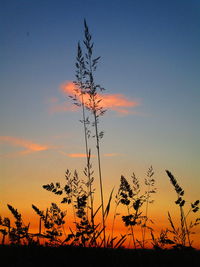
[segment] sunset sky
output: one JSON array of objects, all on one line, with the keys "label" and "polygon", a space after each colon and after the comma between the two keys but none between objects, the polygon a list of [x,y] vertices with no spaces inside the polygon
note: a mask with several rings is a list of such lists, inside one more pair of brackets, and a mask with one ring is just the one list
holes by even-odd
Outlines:
[{"label": "sunset sky", "polygon": [[[188,204],[200,198],[200,103],[200,2],[196,0],[170,0],[166,1],[152,0],[48,0],[1,0],[0,11],[0,68],[0,181],[1,215],[8,214],[6,204],[8,203],[19,209],[23,214],[33,215],[31,203],[43,208],[59,199],[42,189],[42,185],[54,181],[64,182],[65,169],[77,169],[81,176],[85,163],[85,152],[83,130],[80,121],[82,112],[73,105],[67,96],[73,87],[72,82],[75,78],[75,60],[77,49],[77,42],[83,40],[83,20],[86,19],[95,44],[94,53],[96,57],[101,56],[95,78],[106,89],[102,102],[107,112],[100,122],[99,127],[106,133],[101,143],[102,167],[105,199],[113,187],[117,190],[121,174],[129,178],[133,171],[143,181],[147,169],[152,165],[154,169],[158,192],[155,197],[156,201],[152,207],[152,215],[160,224],[166,219],[168,210],[176,211],[175,203],[176,195],[164,170],[169,169],[175,176],[185,191]],[[96,164],[94,140],[91,140],[93,165],[96,170]],[[95,202],[99,203],[98,190],[98,179],[96,184],[97,198]]]}]

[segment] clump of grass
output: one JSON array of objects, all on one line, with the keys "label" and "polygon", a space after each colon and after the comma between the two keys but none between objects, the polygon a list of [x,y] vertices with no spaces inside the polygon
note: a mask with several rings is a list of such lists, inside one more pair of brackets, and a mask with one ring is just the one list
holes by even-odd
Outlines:
[{"label": "clump of grass", "polygon": [[10,234],[11,225],[10,220],[8,217],[2,218],[0,215],[0,226],[4,228],[1,228],[0,231],[1,235],[2,233],[2,239],[1,244],[4,245],[5,243],[5,239],[8,234]]},{"label": "clump of grass", "polygon": [[[43,186],[43,188],[53,193],[58,195],[62,195],[61,204],[73,205],[72,206],[74,217],[75,230],[70,229],[70,235],[69,233],[63,243],[67,243],[73,245],[84,246],[82,247],[89,246],[96,246],[96,241],[99,236],[99,225],[95,225],[94,221],[95,217],[99,210],[93,213],[93,217],[88,216],[88,209],[92,209],[88,204],[88,199],[91,193],[87,188],[92,187],[89,181],[85,182],[79,178],[79,176],[76,170],[74,171],[73,176],[69,170],[67,170],[65,176],[66,180],[66,184],[62,187],[61,187],[60,183],[51,183]],[[90,182],[91,183],[93,182],[93,178]],[[86,169],[84,172],[87,172],[87,167]],[[91,170],[91,163],[90,168]]]},{"label": "clump of grass", "polygon": [[151,242],[153,246],[154,249],[157,250],[166,249],[168,246],[173,245],[174,245],[174,241],[171,240],[168,235],[169,234],[169,230],[167,229],[163,230],[163,228],[160,232],[159,236],[156,238],[153,232],[154,231],[151,231],[151,235],[152,239]]},{"label": "clump of grass", "polygon": [[[134,248],[136,249],[137,247],[136,241],[137,241],[142,248],[146,247],[145,246],[145,241],[146,229],[152,229],[147,225],[147,221],[151,219],[148,218],[148,212],[149,204],[153,202],[151,198],[151,194],[154,194],[156,191],[155,185],[155,181],[153,177],[154,173],[152,167],[150,167],[147,173],[147,178],[145,178],[145,185],[147,186],[147,190],[142,194],[141,193],[140,184],[138,179],[133,172],[131,177],[132,183],[131,185],[126,178],[122,174],[118,192],[116,196],[116,208],[121,204],[127,207],[127,215],[122,215],[122,219],[126,227],[130,229],[131,234]],[[142,231],[142,241],[136,240],[134,233],[134,227],[140,224]],[[145,209],[145,214],[142,209],[143,208]],[[146,207],[144,206],[146,202]],[[115,216],[114,219],[115,221]]]},{"label": "clump of grass", "polygon": [[23,222],[22,217],[20,213],[19,213],[17,209],[16,209],[12,206],[8,204],[8,208],[11,212],[15,219],[15,227],[10,228],[9,237],[12,243],[15,243],[20,244],[23,239],[25,239],[29,242],[31,242],[31,239],[28,232],[29,231],[29,227],[30,223],[27,227]]},{"label": "clump of grass", "polygon": [[188,247],[192,249],[192,245],[193,241],[191,239],[191,234],[195,234],[194,233],[193,229],[200,224],[200,218],[198,217],[195,218],[195,221],[190,221],[190,223],[188,223],[188,218],[191,213],[196,213],[199,211],[199,207],[200,201],[198,200],[197,200],[192,203],[190,203],[190,207],[186,213],[185,209],[186,211],[186,204],[187,202],[184,197],[185,193],[183,189],[179,184],[177,180],[174,176],[170,171],[166,170],[166,172],[175,191],[177,195],[177,200],[176,198],[175,204],[179,207],[180,215],[180,224],[179,226],[175,225],[175,224],[169,211],[168,214],[168,220],[170,225],[170,229],[161,230],[160,235],[156,238],[153,233],[154,232],[151,233],[152,237],[152,243],[155,249],[160,249],[172,247],[173,248],[184,249]]},{"label": "clump of grass", "polygon": [[[88,205],[88,199],[90,191],[88,190],[89,184],[80,178],[76,170],[73,174],[68,170],[65,172],[66,183],[63,187],[59,182],[43,185],[43,188],[59,196],[62,196],[60,202],[63,204],[72,205],[74,216],[74,220],[75,228],[74,230],[70,228],[70,232],[62,243],[63,244],[73,245],[85,247],[101,247],[103,246],[116,248],[121,246],[125,241],[126,236],[124,235],[117,239],[117,237],[111,238],[109,235],[106,241],[106,245],[104,244],[104,240],[101,236],[104,230],[104,229],[100,223],[95,224],[95,218],[101,208],[101,204],[94,213],[91,221],[88,215],[88,209],[92,208]],[[114,189],[113,189],[110,194],[107,205],[105,209],[104,216],[104,220],[106,221],[110,211],[111,202]],[[32,206],[43,222],[45,219],[44,212],[39,211],[35,206]],[[44,235],[42,236],[46,238],[48,236]],[[83,171],[86,172],[87,168]]]},{"label": "clump of grass", "polygon": [[195,222],[190,221],[190,224],[188,224],[188,220],[187,220],[190,213],[196,213],[199,209],[200,200],[197,200],[191,204],[190,208],[186,214],[184,209],[186,202],[184,198],[184,196],[185,192],[179,184],[177,180],[174,176],[170,171],[166,170],[166,172],[175,191],[177,195],[177,199],[174,203],[179,206],[180,214],[180,228],[176,227],[175,226],[173,222],[172,218],[169,212],[168,213],[168,219],[170,223],[171,228],[170,233],[173,234],[173,241],[175,246],[178,247],[185,247],[187,246],[192,247],[191,234],[191,230],[200,223],[200,218],[196,218]]},{"label": "clump of grass", "polygon": [[[38,214],[40,218],[39,225],[39,230],[38,234],[34,235],[38,237],[38,244],[40,239],[40,238],[44,238],[48,240],[49,241],[44,244],[53,246],[63,243],[60,239],[63,233],[63,226],[65,222],[64,219],[66,212],[61,211],[61,210],[56,203],[51,203],[51,205],[49,209],[47,208],[45,212],[41,210],[34,205],[32,205],[33,210]],[[44,227],[44,231],[42,234],[42,221]]]},{"label": "clump of grass", "polygon": [[12,206],[8,204],[7,206],[10,211],[15,219],[14,225],[15,226],[11,225],[11,220],[8,218],[7,217],[3,219],[0,216],[0,223],[1,227],[3,227],[0,231],[2,234],[3,235],[1,244],[2,243],[3,245],[5,242],[5,237],[8,236],[10,244],[30,244],[34,243],[34,241],[30,233],[29,232],[29,228],[30,224],[26,225],[24,223],[21,215],[18,211],[17,209],[16,209]]}]

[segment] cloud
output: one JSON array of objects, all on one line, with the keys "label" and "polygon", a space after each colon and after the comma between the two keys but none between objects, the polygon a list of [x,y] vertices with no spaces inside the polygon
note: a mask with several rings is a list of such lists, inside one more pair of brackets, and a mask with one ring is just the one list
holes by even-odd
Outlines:
[{"label": "cloud", "polygon": [[78,110],[78,107],[74,105],[70,104],[66,102],[67,103],[57,103],[55,104],[53,103],[50,105],[48,110],[50,114],[58,113],[63,112],[74,112]]},{"label": "cloud", "polygon": [[[84,153],[75,153],[73,154],[65,154],[69,157],[74,158],[86,158],[86,154]],[[115,157],[120,155],[117,153],[107,153],[102,155],[105,157]],[[95,155],[91,155],[91,158],[95,158],[96,156]]]},{"label": "cloud", "polygon": [[68,157],[75,158],[86,158],[86,154],[82,153],[73,153],[71,154],[67,154]]},{"label": "cloud", "polygon": [[78,89],[73,82],[69,81],[69,82],[62,83],[60,86],[61,91],[66,94],[70,95],[74,95],[76,89],[77,91]]},{"label": "cloud", "polygon": [[[112,110],[122,115],[134,114],[133,110],[132,109],[140,105],[139,101],[133,100],[122,94],[97,94],[97,96],[100,100],[101,98],[101,105],[103,108]],[[79,90],[75,85],[73,82],[68,82],[61,84],[60,88],[63,93],[67,95],[71,95],[73,96]],[[85,102],[87,102],[89,98],[89,96],[85,95]],[[79,95],[77,94],[78,101],[79,100],[81,100]],[[67,110],[66,108],[66,111],[69,111],[69,109]],[[75,111],[71,109],[70,111]],[[63,109],[60,110],[64,111]],[[77,109],[78,108],[74,109],[77,110]]]},{"label": "cloud", "polygon": [[[68,157],[73,158],[86,158],[86,154],[84,153],[72,153],[70,154],[63,151],[60,151],[58,152]],[[121,155],[118,153],[107,153],[102,155],[104,156],[102,157],[115,157]],[[97,156],[92,154],[91,157],[91,158],[95,158]]]},{"label": "cloud", "polygon": [[115,157],[121,155],[117,153],[107,153],[102,156],[107,157]]},{"label": "cloud", "polygon": [[33,153],[48,150],[50,147],[46,145],[42,145],[40,144],[34,143],[31,141],[24,139],[14,137],[10,136],[0,136],[0,143],[4,144],[8,144],[8,145],[16,147],[25,148],[25,150],[19,151],[15,153],[10,153],[5,155],[1,155],[4,156],[8,157],[11,156],[18,156]]},{"label": "cloud", "polygon": [[59,98],[55,97],[51,97],[47,99],[46,102],[48,106],[48,110],[49,114],[59,113],[62,112],[74,112],[74,111],[78,110],[78,107],[74,105],[73,105],[68,101],[65,100],[65,99],[61,102]]},{"label": "cloud", "polygon": [[[86,158],[87,157],[85,153],[73,153],[71,154],[67,154],[68,157],[75,158]],[[95,155],[91,155],[91,157],[95,157]]]}]

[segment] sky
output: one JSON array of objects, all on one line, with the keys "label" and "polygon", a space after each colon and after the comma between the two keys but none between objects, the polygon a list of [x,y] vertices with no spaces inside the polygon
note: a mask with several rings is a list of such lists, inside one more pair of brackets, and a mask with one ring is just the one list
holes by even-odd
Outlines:
[{"label": "sky", "polygon": [[[187,1],[181,0],[156,1],[140,0],[100,0],[55,0],[20,0],[16,1],[0,0],[0,59],[0,126],[0,181],[1,213],[7,214],[6,203],[12,204],[25,213],[32,216],[31,204],[35,204],[43,208],[54,200],[51,194],[42,189],[42,185],[50,182],[63,181],[66,169],[77,169],[81,176],[85,165],[83,128],[80,122],[81,112],[74,107],[67,96],[73,86],[72,82],[75,78],[75,62],[78,41],[83,42],[83,22],[86,18],[94,43],[94,55],[101,56],[95,78],[106,90],[103,103],[107,111],[100,121],[99,128],[105,132],[101,145],[102,167],[105,199],[113,187],[117,188],[122,174],[129,178],[133,171],[143,181],[149,166],[153,166],[158,190],[152,210],[152,216],[156,217],[164,210],[163,214],[158,220],[162,222],[167,216],[167,210],[173,210],[176,196],[165,172],[166,168],[171,171],[185,190],[188,204],[198,199],[200,195],[200,143],[199,139],[200,133],[200,107],[199,103],[200,95],[200,2],[196,0]],[[96,154],[94,140],[91,140],[92,154]],[[95,155],[92,166],[96,169]],[[96,181],[96,189],[98,197],[98,181]]]}]

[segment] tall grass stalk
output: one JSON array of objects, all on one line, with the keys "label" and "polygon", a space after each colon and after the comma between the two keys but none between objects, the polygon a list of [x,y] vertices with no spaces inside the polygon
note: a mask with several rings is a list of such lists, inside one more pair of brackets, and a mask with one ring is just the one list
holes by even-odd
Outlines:
[{"label": "tall grass stalk", "polygon": [[101,85],[96,85],[94,81],[94,74],[93,74],[96,70],[98,61],[100,57],[93,59],[93,45],[94,45],[91,41],[92,36],[91,35],[89,31],[89,29],[87,25],[86,20],[84,20],[84,32],[85,36],[84,43],[86,48],[86,52],[85,56],[86,56],[85,68],[86,80],[85,82],[89,98],[87,105],[87,107],[91,112],[93,116],[94,120],[93,125],[95,129],[95,133],[94,137],[96,138],[97,160],[98,166],[99,181],[100,187],[101,207],[102,211],[102,218],[103,236],[103,240],[104,248],[106,245],[105,222],[104,213],[105,212],[104,207],[103,185],[102,174],[101,160],[100,145],[100,140],[103,136],[103,132],[99,132],[98,125],[99,121],[99,117],[104,115],[105,111],[100,104],[101,100],[98,95],[97,92],[98,89],[103,90],[103,88],[99,86]]},{"label": "tall grass stalk", "polygon": [[145,241],[147,225],[148,217],[149,208],[149,204],[153,203],[153,200],[150,199],[152,194],[156,193],[155,183],[155,179],[153,178],[154,174],[154,172],[152,166],[148,169],[147,174],[147,178],[145,178],[145,184],[147,187],[147,191],[145,192],[146,198],[146,205],[145,209],[144,224],[142,226],[142,247],[145,248]]},{"label": "tall grass stalk", "polygon": [[113,240],[113,236],[114,232],[115,221],[117,217],[119,214],[118,212],[117,214],[117,209],[120,203],[120,189],[119,189],[115,197],[115,207],[113,217],[112,223],[111,234],[111,240]]},{"label": "tall grass stalk", "polygon": [[[78,87],[77,92],[80,96],[80,99],[82,111],[82,118],[81,122],[83,123],[84,133],[85,148],[86,156],[86,166],[87,171],[85,173],[88,179],[88,193],[90,201],[91,221],[91,222],[94,228],[94,214],[93,199],[91,175],[90,166],[90,155],[91,155],[90,151],[88,144],[88,140],[90,136],[90,132],[87,127],[90,122],[88,117],[86,117],[86,110],[85,106],[86,106],[84,97],[86,93],[86,88],[84,84],[84,79],[86,74],[85,71],[85,62],[80,43],[78,43],[77,55],[76,60],[76,69],[77,67],[76,74],[76,82],[74,82],[77,87]],[[76,105],[79,105],[78,101],[77,103],[77,99],[75,96],[74,100]]]}]

